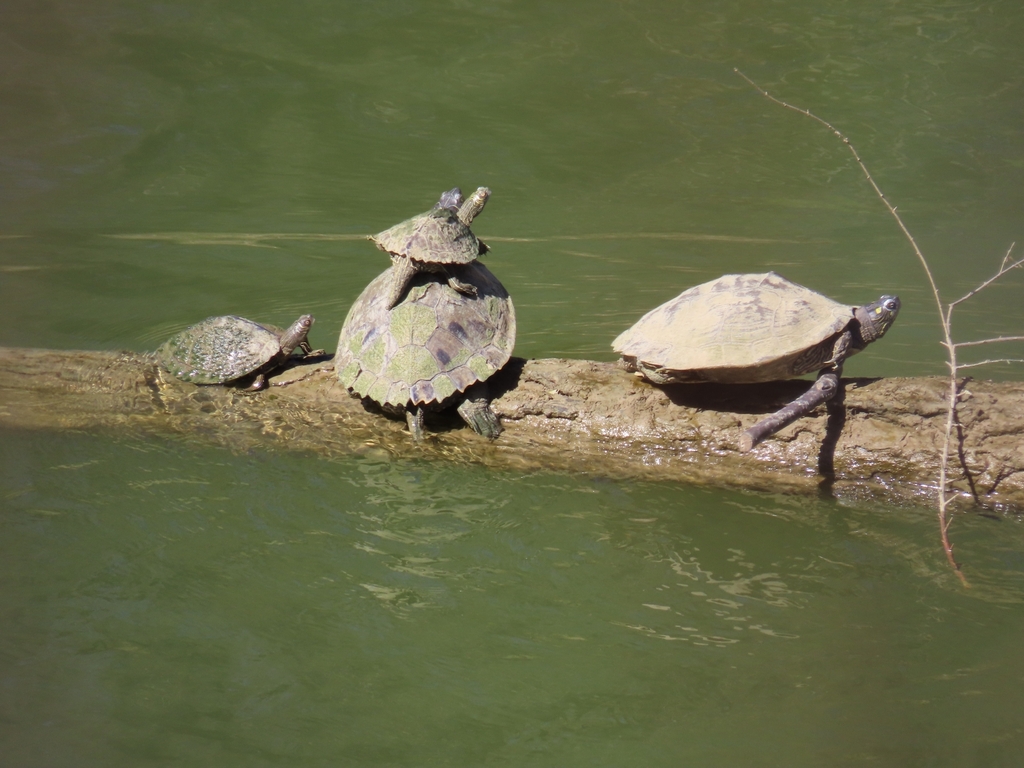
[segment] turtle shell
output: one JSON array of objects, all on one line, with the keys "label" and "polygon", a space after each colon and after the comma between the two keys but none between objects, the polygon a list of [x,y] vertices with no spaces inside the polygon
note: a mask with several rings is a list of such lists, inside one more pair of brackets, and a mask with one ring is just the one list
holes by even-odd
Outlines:
[{"label": "turtle shell", "polygon": [[280,338],[283,331],[275,326],[260,324],[238,316],[218,316],[209,318],[188,328],[166,341],[157,351],[158,361],[172,374],[182,380],[198,384],[219,384],[234,380],[256,372],[281,352]]},{"label": "turtle shell", "polygon": [[446,264],[469,264],[487,249],[477,238],[468,225],[462,222],[454,211],[447,208],[436,208],[406,220],[370,238],[380,250],[395,256],[406,257],[420,262]]},{"label": "turtle shell", "polygon": [[385,407],[404,408],[410,405],[439,405],[476,383],[487,379],[509,361],[515,342],[516,322],[513,303],[502,285],[485,266],[477,262],[459,269],[459,279],[476,287],[476,297],[463,294],[426,272],[415,277],[403,302],[388,311],[384,292],[388,276],[387,270],[369,284],[350,309],[340,334],[336,362],[339,379],[348,389]]},{"label": "turtle shell", "polygon": [[727,383],[752,383],[796,376],[816,370],[831,357],[831,340],[853,321],[855,307],[838,303],[773,272],[761,274],[728,275],[692,288],[646,314],[613,342],[613,348],[622,355],[626,365],[658,383],[709,381]]}]

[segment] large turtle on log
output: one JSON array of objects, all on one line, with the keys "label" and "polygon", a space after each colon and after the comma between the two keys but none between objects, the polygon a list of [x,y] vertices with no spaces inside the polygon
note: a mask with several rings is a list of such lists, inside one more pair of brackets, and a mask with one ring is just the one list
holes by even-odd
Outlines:
[{"label": "large turtle on log", "polygon": [[401,300],[410,281],[418,272],[425,271],[443,274],[454,289],[471,296],[475,286],[460,279],[459,266],[471,263],[488,250],[487,246],[476,237],[470,228],[471,222],[483,209],[491,193],[487,187],[479,187],[468,199],[464,199],[461,190],[457,187],[442,194],[437,204],[430,210],[406,220],[370,238],[379,249],[389,254],[393,265],[385,290],[387,310],[393,307]]},{"label": "large turtle on log", "polygon": [[232,315],[211,317],[185,329],[168,340],[156,351],[157,359],[166,370],[181,380],[197,384],[223,384],[246,380],[250,389],[259,390],[266,385],[266,375],[284,364],[297,348],[307,355],[314,354],[306,337],[315,319],[309,314],[300,316],[287,330]]},{"label": "large turtle on log", "polygon": [[744,451],[831,397],[836,391],[843,361],[887,333],[901,308],[899,297],[886,295],[862,307],[841,304],[773,273],[726,275],[690,289],[644,315],[636,324],[616,338],[612,345],[627,368],[656,384],[703,382],[734,383],[763,382],[821,371],[821,377],[813,390],[746,432],[740,443]]},{"label": "large turtle on log", "polygon": [[410,431],[417,441],[424,438],[424,413],[458,403],[458,413],[477,433],[492,438],[501,433],[500,423],[490,407],[486,380],[508,362],[515,344],[516,320],[512,300],[502,285],[484,265],[476,261],[463,265],[460,276],[473,291],[457,290],[427,271],[414,274],[404,300],[390,309],[387,289],[392,280],[392,269],[381,274],[367,286],[348,312],[339,339],[335,365],[340,382],[358,396],[376,403],[389,413],[405,414]]}]

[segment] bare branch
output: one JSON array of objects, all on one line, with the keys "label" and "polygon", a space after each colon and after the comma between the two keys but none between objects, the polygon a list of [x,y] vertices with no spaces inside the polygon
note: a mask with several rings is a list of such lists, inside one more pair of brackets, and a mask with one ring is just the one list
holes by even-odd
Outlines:
[{"label": "bare branch", "polygon": [[811,118],[829,129],[835,135],[840,138],[850,151],[869,183],[895,220],[912,247],[926,275],[934,296],[942,324],[943,332],[947,342],[952,343],[949,333],[949,327],[938,288],[926,259],[893,205],[888,200],[873,178],[849,139],[831,124],[805,109],[800,109],[776,98],[763,89],[738,69],[734,68],[735,72],[765,97],[777,104]]},{"label": "bare branch", "polygon": [[964,347],[985,345],[986,344],[1003,342],[1024,341],[1024,336],[1002,336],[972,341],[955,343],[953,346],[957,348]]},{"label": "bare branch", "polygon": [[988,365],[1004,363],[1007,364],[1019,364],[1024,363],[1024,359],[1015,359],[1007,358],[1005,359],[992,359],[971,363],[964,363],[957,366],[958,370]]},{"label": "bare branch", "polygon": [[965,301],[993,283],[1011,270],[1020,267],[1024,262],[1024,258],[1018,260],[1008,266],[1006,263],[1014,244],[1012,244],[1005,257],[997,273],[963,296],[949,304],[949,311],[958,304]]},{"label": "bare branch", "polygon": [[[945,430],[941,453],[937,503],[942,545],[948,561],[963,585],[970,587],[955,558],[948,536],[948,530],[953,518],[947,515],[949,484],[948,473],[949,459],[954,425],[957,421],[956,407],[958,398],[956,348],[951,335],[951,317],[953,305],[944,306],[936,283],[928,262],[894,206],[889,201],[875,181],[849,139],[829,123],[805,109],[800,109],[776,98],[760,87],[738,69],[733,70],[764,96],[773,102],[811,118],[827,128],[847,146],[869,183],[895,220],[912,247],[931,287],[939,315],[943,338],[943,345],[948,350],[950,375]],[[1006,267],[1009,251],[1001,266],[1000,274],[1017,265]]]},{"label": "bare branch", "polygon": [[869,183],[895,220],[916,254],[932,290],[938,311],[943,338],[941,344],[946,348],[948,356],[947,365],[950,372],[945,432],[941,452],[937,493],[938,514],[942,543],[947,559],[965,587],[969,585],[954,557],[952,545],[948,537],[948,530],[952,522],[950,505],[960,494],[950,491],[949,464],[954,427],[960,427],[956,406],[961,394],[957,379],[960,370],[986,365],[1024,363],[1024,360],[1008,358],[958,364],[957,348],[1005,342],[1024,341],[1024,336],[1003,336],[960,343],[953,343],[951,330],[953,309],[959,304],[974,296],[998,280],[1009,271],[1024,265],[1024,258],[1011,261],[1011,256],[1016,243],[1011,244],[1003,258],[996,273],[960,298],[944,305],[932,273],[925,257],[894,206],[889,201],[871,175],[855,148],[846,136],[831,124],[810,112],[776,98],[759,86],[737,68],[733,70],[762,95],[774,103],[808,117],[827,128],[846,145]]},{"label": "bare branch", "polygon": [[1001,266],[1001,271],[1005,270],[1007,262],[1009,261],[1012,251],[1015,246],[1015,242],[1010,245],[1008,250],[1003,259]]}]

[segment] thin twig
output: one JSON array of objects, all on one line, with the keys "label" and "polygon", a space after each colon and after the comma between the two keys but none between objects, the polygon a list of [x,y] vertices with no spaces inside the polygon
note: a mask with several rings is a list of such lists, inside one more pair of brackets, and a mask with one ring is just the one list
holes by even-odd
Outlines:
[{"label": "thin twig", "polygon": [[993,343],[1003,342],[1024,341],[1024,336],[1003,336],[979,340],[955,343],[953,347],[961,347],[978,346]]},{"label": "thin twig", "polygon": [[873,178],[853,145],[844,134],[829,123],[806,109],[801,109],[778,99],[767,92],[739,70],[734,68],[735,72],[760,93],[774,103],[809,117],[827,128],[847,146],[869,183],[895,220],[912,247],[925,274],[932,291],[940,319],[944,345],[947,349],[949,357],[950,380],[947,401],[947,417],[941,453],[937,501],[942,545],[948,561],[965,587],[970,586],[953,554],[953,547],[947,535],[951,519],[947,514],[948,506],[957,496],[948,497],[948,467],[953,428],[956,420],[956,408],[958,397],[956,347],[951,336],[950,318],[952,307],[944,307],[935,279],[925,257],[894,206],[889,201]]},{"label": "thin twig", "polygon": [[[840,131],[826,121],[805,109],[801,109],[778,99],[767,92],[739,70],[734,68],[734,71],[760,93],[774,103],[809,117],[826,127],[844,143],[850,151],[869,183],[896,221],[901,230],[912,246],[919,260],[931,287],[940,315],[944,317],[944,309],[938,288],[926,259],[893,205],[888,200],[880,188],[876,183],[855,148],[847,137]],[[945,340],[951,344],[947,331]],[[944,332],[948,330],[944,327]]]},{"label": "thin twig", "polygon": [[1006,263],[1015,244],[1013,243],[1005,256],[998,272],[990,278],[963,296],[949,304],[950,310],[958,304],[967,300],[1000,278],[1012,269],[1020,267],[1024,262],[1023,258],[1007,266]]},{"label": "thin twig", "polygon": [[[1000,268],[1000,272],[1005,271],[1006,267],[1006,263],[1009,261],[1012,251],[1015,245],[1015,242],[1010,245],[1010,246],[1007,252],[1004,257]],[[1019,265],[1021,263],[1018,262],[1015,266]]]},{"label": "thin twig", "polygon": [[[831,124],[807,110],[798,108],[771,95],[739,70],[733,70],[761,94],[774,103],[811,118],[828,129],[847,146],[869,183],[895,220],[916,254],[931,288],[939,315],[943,338],[941,344],[946,348],[948,357],[947,364],[950,374],[947,402],[947,417],[941,453],[937,499],[941,538],[947,559],[964,585],[969,586],[954,556],[948,533],[953,518],[949,511],[950,506],[960,494],[949,490],[948,466],[954,425],[962,441],[962,429],[958,419],[957,406],[962,390],[958,383],[958,374],[962,369],[1002,363],[1024,363],[1024,360],[1007,358],[960,364],[957,359],[957,349],[961,347],[978,346],[1003,342],[1024,341],[1024,336],[1003,336],[958,343],[952,341],[952,314],[955,307],[991,285],[1011,270],[1024,265],[1024,258],[1010,262],[1015,243],[1010,245],[995,274],[961,297],[944,306],[938,288],[926,259],[902,219],[874,180],[855,148],[846,136]],[[965,465],[964,469],[970,483],[970,474]]]},{"label": "thin twig", "polygon": [[958,365],[958,369],[962,370],[963,369],[995,364],[1005,363],[1008,364],[1020,364],[1024,363],[1024,359],[1019,359],[1006,358],[1002,359],[988,359],[983,361],[972,363],[962,363]]}]

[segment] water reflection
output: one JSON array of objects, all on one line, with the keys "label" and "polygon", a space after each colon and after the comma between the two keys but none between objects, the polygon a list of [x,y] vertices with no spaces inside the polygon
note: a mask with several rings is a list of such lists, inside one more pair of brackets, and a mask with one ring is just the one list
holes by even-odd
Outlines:
[{"label": "water reflection", "polygon": [[[524,478],[368,455],[346,463],[268,454],[238,455],[163,441],[145,442],[14,434],[0,441],[0,576],[5,582],[0,612],[20,617],[0,631],[6,683],[0,707],[18,700],[17,731],[3,731],[5,742],[26,749],[46,735],[26,713],[52,713],[56,680],[68,715],[92,723],[109,744],[98,752],[106,762],[124,758],[124,739],[161,723],[198,734],[181,753],[210,757],[210,741],[280,744],[307,758],[338,748],[434,752],[436,729],[484,729],[458,737],[460,754],[489,749],[520,757],[582,739],[600,754],[618,738],[658,740],[677,716],[689,723],[664,744],[672,751],[702,730],[772,723],[773,740],[800,722],[817,722],[833,707],[876,707],[880,696],[893,702],[966,696],[985,712],[1003,711],[1007,693],[993,682],[1014,674],[1007,654],[985,652],[1016,622],[995,601],[1020,601],[1023,564],[1011,555],[1024,535],[1015,521],[962,523],[962,545],[985,572],[981,594],[962,595],[929,541],[932,516],[788,498],[542,475]],[[877,723],[869,716],[855,729],[865,739]],[[69,733],[57,743],[71,750],[78,743]],[[964,621],[976,628],[961,638]]]}]

